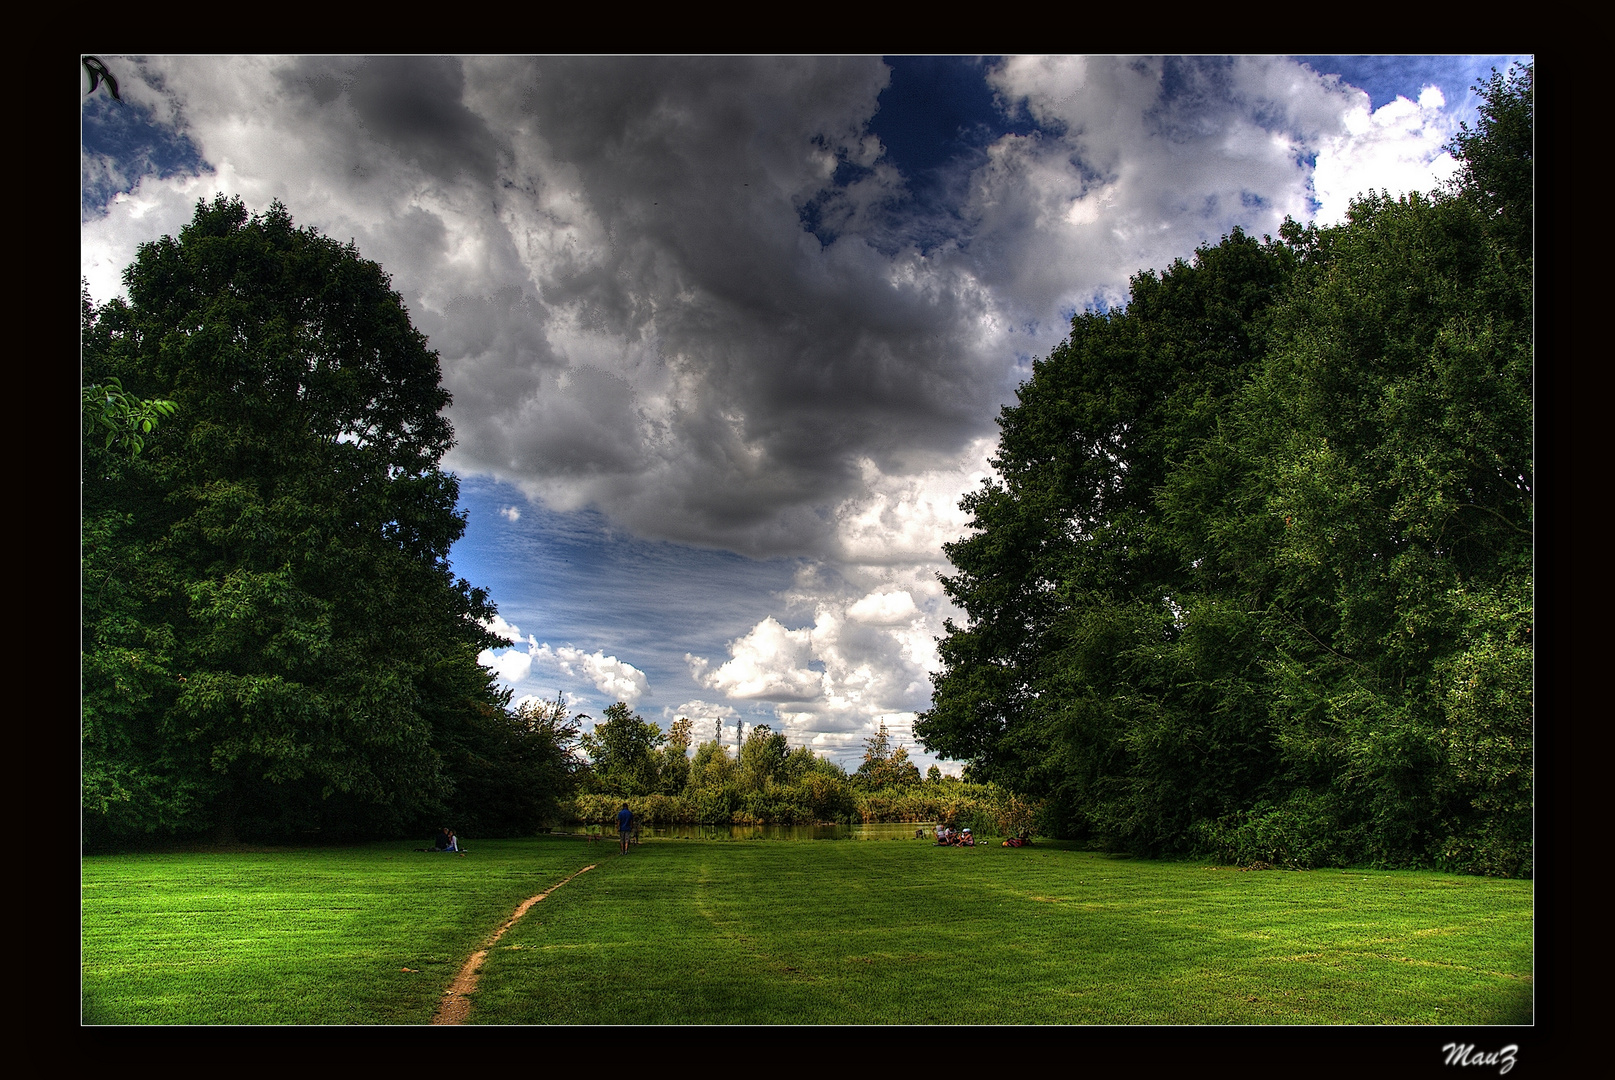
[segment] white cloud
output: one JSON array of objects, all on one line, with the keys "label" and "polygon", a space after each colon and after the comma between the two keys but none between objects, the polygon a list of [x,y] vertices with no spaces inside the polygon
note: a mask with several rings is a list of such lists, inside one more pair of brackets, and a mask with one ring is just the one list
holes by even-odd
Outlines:
[{"label": "white cloud", "polygon": [[1428,192],[1453,178],[1459,164],[1442,148],[1455,134],[1455,124],[1443,108],[1446,102],[1438,89],[1431,87],[1421,93],[1418,104],[1402,96],[1370,113],[1365,101],[1345,116],[1345,131],[1325,138],[1319,150],[1313,180],[1319,223],[1334,224],[1344,220],[1350,200],[1370,190],[1389,190],[1393,196],[1410,192]]},{"label": "white cloud", "polygon": [[689,718],[699,731],[703,723],[708,723],[715,720],[736,718],[739,714],[733,706],[709,703],[699,699],[693,699],[673,708],[663,708],[663,714],[669,721],[681,718]]},{"label": "white cloud", "polygon": [[692,675],[701,686],[721,691],[729,700],[760,700],[776,703],[776,715],[789,729],[847,733],[867,730],[880,715],[909,714],[929,703],[929,672],[936,662],[933,639],[944,605],[931,598],[929,611],[921,611],[910,591],[886,586],[851,602],[820,600],[813,626],[791,630],[770,615],[729,645],[730,658],[715,669],[704,658],[690,657]]},{"label": "white cloud", "polygon": [[515,523],[519,521],[521,517],[521,511],[516,505],[511,505],[500,508],[499,514],[511,523]]},{"label": "white cloud", "polygon": [[571,646],[552,647],[547,643],[539,643],[531,634],[524,638],[519,628],[496,613],[485,625],[495,633],[516,642],[516,647],[482,651],[478,662],[491,669],[503,681],[515,687],[533,675],[536,664],[540,670],[559,674],[571,680],[588,682],[610,702],[623,701],[632,706],[648,691],[648,679],[644,672],[633,665],[599,650],[589,653]]},{"label": "white cloud", "polygon": [[633,707],[648,690],[648,679],[644,672],[627,662],[599,651],[588,653],[570,646],[552,647],[546,642],[532,649],[532,661],[573,679],[588,679],[609,703],[622,701]]},{"label": "white cloud", "polygon": [[[299,221],[346,240],[384,265],[442,358],[458,440],[448,465],[505,479],[562,510],[594,505],[636,533],[762,555],[789,554],[852,562],[932,561],[963,524],[956,505],[997,437],[991,421],[1030,356],[1043,354],[1065,333],[1064,313],[1101,296],[1116,302],[1136,269],[1163,266],[1235,226],[1272,233],[1287,212],[1305,218],[1314,190],[1329,216],[1366,186],[1427,186],[1443,174],[1430,153],[1445,135],[1438,90],[1368,115],[1364,95],[1283,58],[1011,57],[987,74],[1002,103],[1037,118],[1042,134],[999,138],[974,174],[961,178],[956,234],[921,250],[910,237],[935,229],[908,216],[905,184],[867,128],[890,74],[877,58],[276,58],[152,57],[118,62],[149,106],[182,125],[217,175],[146,182],[84,229],[84,266],[96,296],[110,295],[137,242],[179,229],[197,198],[224,189],[259,209],[279,197]],[[801,208],[820,196],[838,234],[826,245],[803,228]],[[840,159],[874,170],[846,189],[830,184]]]},{"label": "white cloud", "polygon": [[484,650],[478,657],[478,661],[481,665],[490,669],[505,683],[514,685],[525,681],[531,672],[533,657],[529,652],[509,649],[500,651]]},{"label": "white cloud", "polygon": [[496,613],[490,619],[485,621],[484,625],[491,631],[501,637],[518,642],[522,640],[520,628],[508,622],[500,615]]},{"label": "white cloud", "polygon": [[788,630],[770,616],[755,625],[750,633],[730,644],[731,659],[714,671],[705,671],[706,661],[700,661],[698,681],[703,686],[719,690],[731,699],[807,700],[818,696],[823,688],[823,675],[807,667],[812,659],[812,631],[807,629]]},{"label": "white cloud", "polygon": [[919,613],[908,591],[889,592],[871,592],[847,609],[847,617],[857,622],[879,625],[890,625],[909,622]]},{"label": "white cloud", "polygon": [[857,461],[861,482],[856,494],[840,502],[833,515],[835,530],[833,553],[837,562],[867,565],[896,565],[938,562],[944,543],[960,538],[967,532],[968,516],[959,506],[962,496],[978,487],[987,474],[987,458],[996,448],[996,438],[983,437],[970,441],[955,458],[903,476],[886,474],[871,458]]},{"label": "white cloud", "polygon": [[734,734],[740,714],[734,707],[693,699],[673,708],[663,707],[662,712],[662,727],[669,728],[679,718],[690,719],[692,727],[692,745],[696,746],[714,739],[725,745],[733,745],[735,738]]}]

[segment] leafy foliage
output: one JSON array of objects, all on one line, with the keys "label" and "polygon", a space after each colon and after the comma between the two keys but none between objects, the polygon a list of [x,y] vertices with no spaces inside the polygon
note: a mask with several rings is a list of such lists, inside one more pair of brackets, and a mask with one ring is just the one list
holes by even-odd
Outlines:
[{"label": "leafy foliage", "polygon": [[900,785],[919,784],[921,777],[917,766],[909,760],[907,748],[903,746],[892,747],[891,738],[884,721],[880,721],[875,734],[865,741],[865,756],[854,778],[860,787],[877,789]]},{"label": "leafy foliage", "polygon": [[915,729],[929,749],[969,761],[969,775],[1042,797],[1059,832],[1110,847],[1154,854],[1212,852],[1243,862],[1426,864],[1497,874],[1530,874],[1532,533],[1531,70],[1493,76],[1478,130],[1458,136],[1464,178],[1453,193],[1359,198],[1339,229],[1285,227],[1278,242],[1234,234],[1163,273],[1137,275],[1126,310],[1078,315],[1068,340],[1041,362],[1002,416],[996,478],[965,499],[975,531],[946,550],[957,571],[943,583],[969,622],[948,626],[932,705]]},{"label": "leafy foliage", "polygon": [[677,721],[667,736],[619,703],[582,743],[592,762],[586,791],[570,803],[566,813],[572,821],[608,822],[626,798],[638,819],[651,823],[805,824],[819,822],[946,820],[973,824],[979,832],[993,831],[1012,797],[1006,790],[942,777],[934,767],[932,779],[923,782],[905,747],[895,747],[883,724],[866,743],[866,760],[854,776],[806,746],[790,749],[786,736],[763,724],[750,728],[736,756],[715,737],[688,752],[689,721]]},{"label": "leafy foliage", "polygon": [[173,415],[177,405],[170,401],[158,399],[143,401],[125,392],[118,378],[108,378],[105,383],[86,385],[82,391],[84,417],[86,432],[104,436],[104,449],[110,449],[115,445],[126,447],[132,455],[138,455],[143,448],[145,437],[153,431],[162,417]]},{"label": "leafy foliage", "polygon": [[523,730],[475,657],[500,640],[484,628],[494,611],[485,594],[450,573],[448,550],[464,529],[455,482],[437,464],[452,441],[437,362],[380,268],[352,248],[295,225],[282,205],[258,216],[224,197],[198,207],[181,234],[143,245],[125,275],[129,299],[84,312],[84,384],[117,388],[136,417],[138,399],[175,403],[161,427],[139,423],[143,454],[121,454],[100,438],[86,440],[83,531],[83,764],[85,831],[92,843],[148,834],[267,838],[373,834],[416,828],[455,810],[514,829],[532,813],[489,809],[494,793],[546,772],[529,759]]},{"label": "leafy foliage", "polygon": [[1168,851],[1192,814],[1238,806],[1262,782],[1272,763],[1264,717],[1241,673],[1255,666],[1242,654],[1253,638],[1243,608],[1220,597],[1211,567],[1183,557],[1178,530],[1158,512],[1156,493],[1175,468],[1209,437],[1262,356],[1263,318],[1301,259],[1293,244],[1256,241],[1238,232],[1163,275],[1139,274],[1127,310],[1078,316],[1068,341],[1036,366],[1016,405],[1004,409],[996,480],[964,500],[977,532],[946,548],[958,572],[943,585],[970,618],[966,628],[948,624],[932,706],[914,728],[930,750],[970,761],[970,776],[1047,798],[1060,831],[1138,850]]},{"label": "leafy foliage", "polygon": [[605,718],[581,738],[582,749],[592,764],[590,788],[596,791],[638,796],[656,793],[660,785],[657,753],[667,738],[656,725],[646,721],[625,703],[620,701],[607,708]]},{"label": "leafy foliage", "polygon": [[1462,165],[1457,184],[1460,195],[1476,203],[1501,240],[1501,247],[1525,258],[1530,258],[1534,203],[1534,65],[1512,67],[1504,74],[1494,69],[1487,83],[1473,87],[1482,96],[1475,129],[1464,122],[1449,149]]},{"label": "leafy foliage", "polygon": [[[524,837],[562,820],[564,800],[576,789],[579,764],[575,752],[579,744],[578,722],[568,711],[563,697],[551,702],[524,702],[511,711],[492,703],[476,712],[465,725],[447,730],[440,740],[446,769],[455,781],[454,791],[445,801],[440,818],[457,824],[460,834],[482,837]],[[500,705],[510,692],[495,688],[492,673],[478,668],[488,696]]]}]

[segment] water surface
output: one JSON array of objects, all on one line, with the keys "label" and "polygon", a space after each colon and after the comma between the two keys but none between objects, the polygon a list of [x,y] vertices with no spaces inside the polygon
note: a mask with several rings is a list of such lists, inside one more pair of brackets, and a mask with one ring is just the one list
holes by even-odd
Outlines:
[{"label": "water surface", "polygon": [[[641,837],[704,840],[898,840],[933,839],[934,823],[886,823],[792,825],[714,825],[660,824],[641,827]],[[570,825],[567,832],[601,834],[602,826]],[[615,831],[607,829],[608,836]]]}]

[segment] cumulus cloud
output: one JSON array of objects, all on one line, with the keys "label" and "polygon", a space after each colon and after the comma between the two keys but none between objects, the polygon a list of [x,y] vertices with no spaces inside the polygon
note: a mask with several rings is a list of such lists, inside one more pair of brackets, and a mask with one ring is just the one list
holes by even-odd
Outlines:
[{"label": "cumulus cloud", "polygon": [[847,609],[847,617],[857,622],[881,625],[890,625],[909,622],[919,613],[908,591],[899,591],[889,592],[872,592],[861,599]]},{"label": "cumulus cloud", "polygon": [[734,745],[736,726],[742,722],[738,710],[729,705],[711,703],[698,699],[694,699],[672,708],[666,707],[662,709],[662,727],[669,728],[679,718],[689,718],[692,728],[692,745],[698,745],[715,739],[725,745]]},{"label": "cumulus cloud", "polygon": [[552,647],[548,642],[540,643],[531,635],[523,636],[519,627],[496,614],[483,624],[493,632],[514,642],[514,647],[484,650],[479,656],[479,663],[490,669],[504,682],[515,687],[527,680],[536,670],[591,684],[610,702],[623,701],[633,706],[645,695],[649,685],[647,675],[632,664],[598,650],[592,653],[570,646]]},{"label": "cumulus cloud", "polygon": [[699,699],[694,699],[672,708],[663,708],[664,716],[670,720],[686,717],[699,727],[701,722],[736,718],[739,712],[731,705],[709,703]]},{"label": "cumulus cloud", "polygon": [[771,616],[759,622],[747,635],[730,644],[731,658],[715,670],[709,671],[705,658],[691,658],[692,672],[701,685],[719,690],[731,699],[765,698],[771,700],[810,700],[819,696],[824,687],[824,675],[807,666],[813,661],[812,631],[808,629],[788,630]]},{"label": "cumulus cloud", "polygon": [[479,664],[493,671],[498,678],[508,684],[515,685],[524,682],[528,677],[532,669],[533,655],[526,650],[507,649],[505,650],[484,650],[478,657]]},{"label": "cumulus cloud", "polygon": [[1365,98],[1345,116],[1345,131],[1325,139],[1318,155],[1313,184],[1318,205],[1317,220],[1328,225],[1344,220],[1350,201],[1370,188],[1390,190],[1393,194],[1411,191],[1429,191],[1449,181],[1457,172],[1458,162],[1442,148],[1455,135],[1455,125],[1444,109],[1445,97],[1437,87],[1426,87],[1416,103],[1402,96],[1371,112]]},{"label": "cumulus cloud", "polygon": [[484,625],[492,632],[504,638],[514,641],[522,641],[522,635],[518,627],[508,622],[500,615],[496,613],[491,619],[485,621]]},{"label": "cumulus cloud", "polygon": [[[734,702],[772,703],[781,722],[806,738],[855,739],[883,716],[904,718],[925,707],[947,604],[936,583],[944,544],[965,531],[958,500],[989,473],[997,410],[1085,305],[1119,302],[1134,271],[1166,265],[1234,228],[1273,233],[1286,215],[1335,220],[1358,191],[1428,189],[1449,173],[1450,112],[1436,87],[1372,110],[1365,93],[1288,58],[1013,57],[979,69],[1012,127],[932,177],[951,202],[922,199],[871,126],[892,73],[878,58],[320,57],[116,57],[121,85],[171,147],[160,163],[85,153],[86,190],[119,192],[81,227],[83,270],[96,297],[113,296],[138,243],[181,228],[197,200],[223,190],[262,210],[272,201],[382,264],[441,357],[458,443],[445,463],[463,475],[497,478],[563,512],[592,506],[630,534],[755,555],[804,557],[827,573],[803,582],[713,661],[691,656],[693,685]],[[540,643],[506,626],[517,647],[483,656],[512,685],[543,672],[634,704],[650,691],[645,671],[612,655]],[[497,512],[516,526],[523,508],[505,503]]]},{"label": "cumulus cloud", "polygon": [[1017,242],[992,245],[1005,256],[981,268],[995,292],[1014,295],[1027,305],[1022,318],[1037,318],[1051,307],[1096,296],[1112,303],[1122,300],[1128,277],[1142,266],[1162,269],[1201,242],[1214,242],[1237,225],[1255,234],[1274,233],[1286,215],[1310,219],[1307,160],[1343,125],[1343,116],[1361,94],[1283,58],[1016,57],[1004,62],[988,76],[1006,107],[1023,110],[1039,123],[1038,133],[1000,138],[977,179],[973,204],[982,232]]},{"label": "cumulus cloud", "polygon": [[608,702],[621,701],[634,706],[648,689],[647,675],[633,665],[601,651],[591,653],[569,646],[553,648],[546,642],[531,649],[531,662],[570,678],[589,680]]},{"label": "cumulus cloud", "polygon": [[[933,630],[940,629],[940,612],[946,608],[932,579],[931,588],[897,588],[890,582],[861,596],[819,602],[813,625],[790,629],[769,616],[729,644],[729,659],[715,667],[707,658],[687,656],[693,676],[700,685],[721,692],[728,700],[768,702],[774,706],[775,725],[795,744],[848,752],[879,723],[911,733],[915,712],[929,704],[929,672],[937,666]],[[919,594],[926,608],[914,600]]]}]

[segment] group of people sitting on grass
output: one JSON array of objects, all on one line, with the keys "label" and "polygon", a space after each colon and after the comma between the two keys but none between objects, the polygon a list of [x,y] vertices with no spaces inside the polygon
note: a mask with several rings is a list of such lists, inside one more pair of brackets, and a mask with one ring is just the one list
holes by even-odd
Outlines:
[{"label": "group of people sitting on grass", "polygon": [[446,826],[440,829],[434,840],[434,852],[464,854],[464,850],[460,845],[457,836]]},{"label": "group of people sitting on grass", "polygon": [[[938,824],[935,828],[936,846],[976,846],[976,841],[969,827],[956,831],[949,826]],[[1004,840],[1001,846],[1017,848],[1030,845],[1031,839],[1029,831],[1024,830],[1019,833]]]}]

